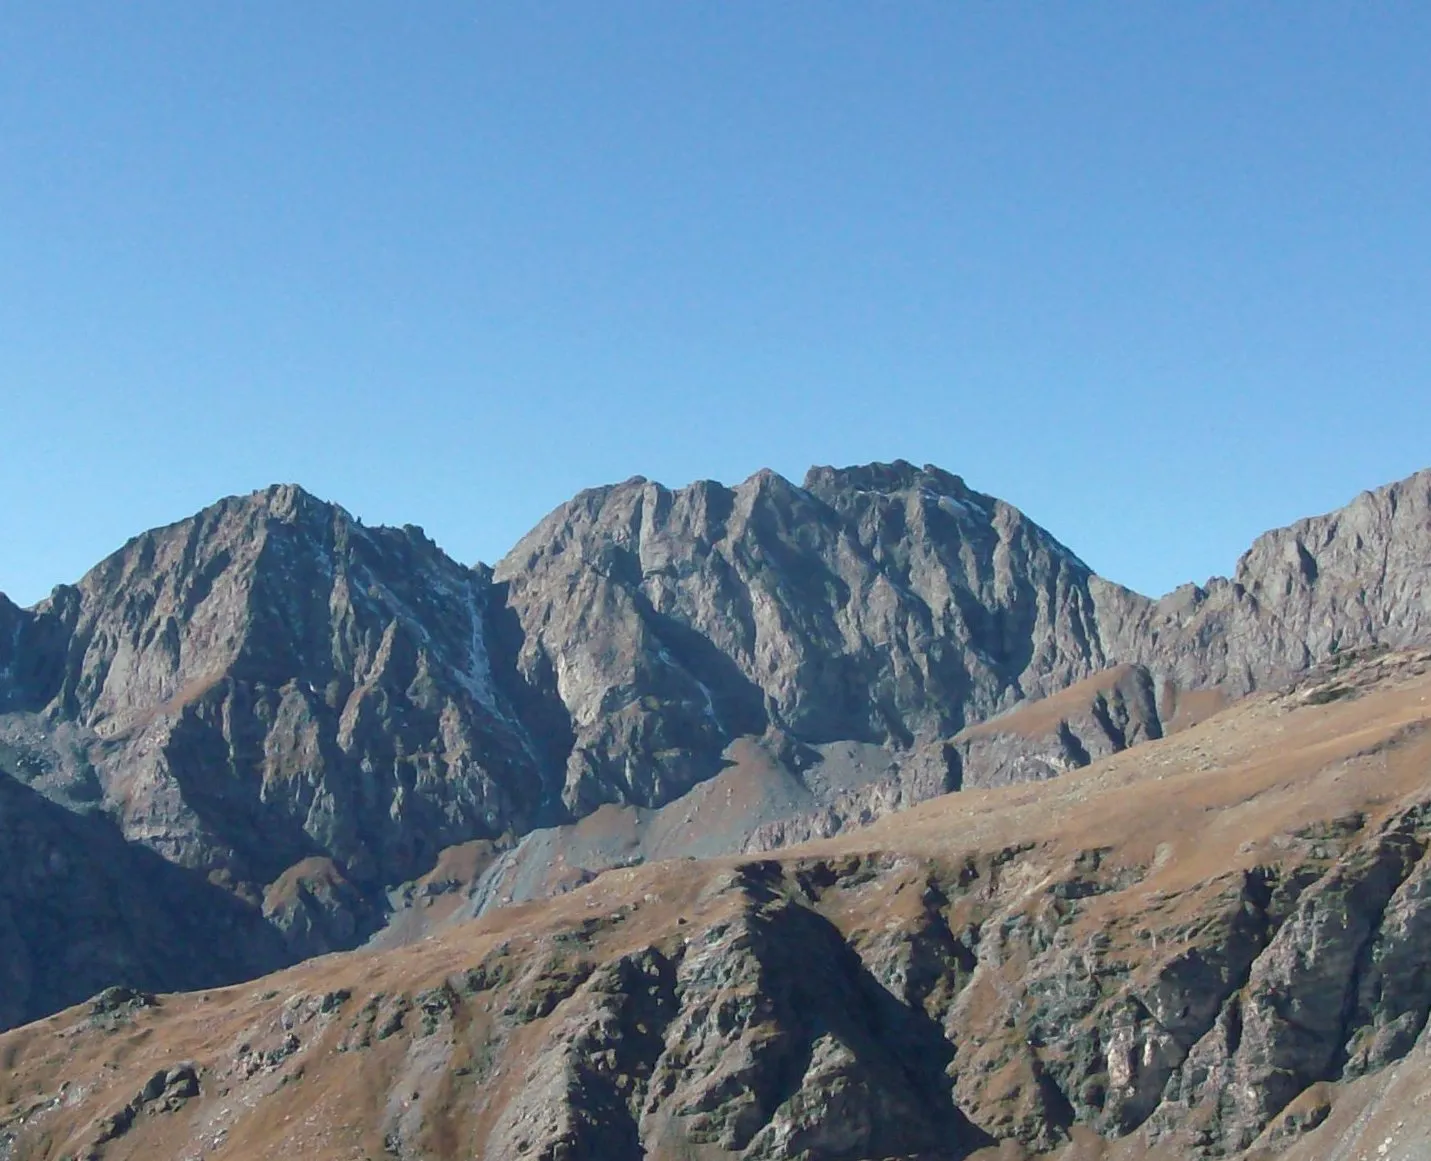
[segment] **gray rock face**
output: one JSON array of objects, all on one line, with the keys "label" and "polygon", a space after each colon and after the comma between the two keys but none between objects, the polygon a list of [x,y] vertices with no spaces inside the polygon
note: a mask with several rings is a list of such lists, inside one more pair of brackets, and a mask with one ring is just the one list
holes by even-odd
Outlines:
[{"label": "gray rock face", "polygon": [[732,490],[705,481],[674,492],[643,480],[583,494],[545,519],[495,570],[523,632],[517,667],[532,685],[550,684],[570,714],[574,735],[563,788],[564,802],[578,815],[605,801],[659,806],[715,772],[719,753],[732,737],[778,727],[811,744],[846,738],[898,746],[949,735],[1014,703],[1068,685],[1104,665],[1086,566],[1018,511],[935,469],[898,464],[846,470],[814,469],[801,489],[766,471]]},{"label": "gray rock face", "polygon": [[1232,578],[1214,578],[1204,587],[1188,585],[1155,602],[1098,579],[1091,584],[1104,652],[1119,661],[1140,662],[1186,689],[1218,685],[1239,694],[1303,669],[1338,652],[1374,644],[1398,649],[1431,638],[1431,469],[1360,496],[1337,512],[1303,520],[1260,537],[1239,561]]},{"label": "gray rock face", "polygon": [[573,729],[562,798],[577,816],[606,801],[661,806],[716,771],[721,749],[736,735],[778,728],[809,744],[850,738],[905,749],[947,738],[1028,698],[1046,696],[1112,664],[1134,664],[1139,675],[1081,731],[1066,722],[1063,753],[1017,763],[1008,739],[971,739],[962,756],[981,782],[1054,773],[1161,730],[1156,702],[1165,691],[1218,687],[1233,696],[1282,679],[1337,652],[1372,644],[1402,647],[1431,633],[1431,471],[1362,496],[1342,511],[1260,537],[1232,578],[1184,588],[1156,602],[1103,580],[1023,514],[940,470],[899,463],[848,469],[812,468],[802,489],[766,472],[731,490],[705,481],[674,492],[643,480],[585,493],[544,520],[495,570],[522,630],[516,657],[523,678],[566,706]]},{"label": "gray rock face", "polygon": [[262,885],[302,858],[321,853],[334,857],[360,882],[419,874],[449,842],[531,825],[543,792],[527,738],[493,681],[485,644],[486,576],[450,562],[418,529],[364,529],[341,511],[292,488],[275,488],[242,500],[226,501],[190,521],[143,535],[37,610],[38,622],[56,619],[68,627],[66,651],[47,688],[29,690],[50,714],[85,726],[97,741],[107,801],[127,832],[179,863]]},{"label": "gray rock face", "polygon": [[[1105,582],[1022,513],[938,469],[902,464],[812,469],[801,488],[767,471],[732,489],[705,481],[674,492],[640,479],[582,494],[550,515],[492,571],[453,562],[416,528],[369,528],[292,486],[223,501],[186,521],[146,533],[30,611],[0,598],[0,752],[7,775],[65,810],[106,815],[124,837],[224,888],[280,929],[295,956],[360,940],[387,907],[384,890],[428,871],[442,848],[580,818],[604,803],[659,808],[711,781],[731,744],[750,736],[786,738],[792,755],[842,742],[888,749],[891,779],[814,794],[815,814],[748,839],[756,847],[827,832],[959,786],[1050,775],[1162,730],[1162,691],[1215,686],[1240,693],[1356,645],[1409,643],[1431,634],[1431,471],[1362,497],[1344,510],[1262,537],[1227,579],[1152,601]],[[1055,693],[1119,663],[1130,667],[1105,691],[1034,736],[978,727],[1011,707]]]},{"label": "gray rock face", "polygon": [[[447,995],[426,1033],[460,1043],[458,1013],[487,999],[492,1035],[479,1059],[496,1062],[519,1035],[543,1037],[521,1081],[491,1117],[479,1148],[483,1157],[612,1158],[695,1155],[788,1161],[814,1157],[853,1161],[874,1157],[960,1157],[992,1141],[953,1106],[947,1072],[953,1053],[933,1019],[892,996],[829,918],[795,897],[776,864],[752,864],[729,873],[707,888],[705,904],[723,913],[714,923],[693,925],[692,938],[668,938],[594,965],[590,945],[604,923],[556,933],[521,957],[500,946],[472,969],[449,978]],[[419,1153],[423,1121],[416,1115],[387,1129],[395,1152]],[[470,1103],[479,1108],[504,1099],[494,1071],[484,1074]]]},{"label": "gray rock face", "polygon": [[1026,704],[1014,712],[965,729],[952,739],[918,746],[900,757],[890,774],[842,791],[815,809],[765,823],[753,829],[740,849],[747,851],[767,851],[839,833],[952,791],[1050,779],[1146,740],[1163,737],[1164,724],[1153,679],[1143,666],[1116,666],[1055,695]]},{"label": "gray rock face", "polygon": [[[1407,1054],[1426,1025],[1428,997],[1423,983],[1415,994],[1384,988],[1382,971],[1366,972],[1368,960],[1403,962],[1427,952],[1427,904],[1423,897],[1428,810],[1419,802],[1374,836],[1347,851],[1325,875],[1306,888],[1294,879],[1278,885],[1294,903],[1279,927],[1275,914],[1261,917],[1244,940],[1230,939],[1226,947],[1239,964],[1240,992],[1225,994],[1216,1020],[1194,1044],[1176,1045],[1168,1063],[1177,1065],[1150,1126],[1153,1139],[1185,1137],[1220,1154],[1247,1148],[1306,1088],[1319,1081],[1357,1075]],[[1187,1132],[1193,1108],[1202,1111],[1195,1132]]]}]

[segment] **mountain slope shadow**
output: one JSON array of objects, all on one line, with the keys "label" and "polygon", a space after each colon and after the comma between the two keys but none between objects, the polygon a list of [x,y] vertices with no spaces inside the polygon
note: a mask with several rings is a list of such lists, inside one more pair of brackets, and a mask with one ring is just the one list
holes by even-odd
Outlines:
[{"label": "mountain slope shadow", "polygon": [[5,774],[0,776],[0,1026],[12,1026],[69,1006],[113,984],[150,991],[179,991],[217,986],[260,975],[290,962],[278,933],[264,921],[260,911],[213,885],[196,872],[176,866],[149,849],[125,841],[107,817],[72,813]]}]

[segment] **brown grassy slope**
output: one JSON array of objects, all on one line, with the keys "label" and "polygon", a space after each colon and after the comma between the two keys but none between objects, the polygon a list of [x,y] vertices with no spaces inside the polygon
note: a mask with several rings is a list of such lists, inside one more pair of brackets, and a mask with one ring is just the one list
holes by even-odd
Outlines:
[{"label": "brown grassy slope", "polygon": [[1047,696],[1019,703],[1007,712],[965,728],[956,738],[963,739],[1010,733],[1035,738],[1049,734],[1067,717],[1084,711],[1087,704],[1100,694],[1111,692],[1133,672],[1134,666],[1125,664],[1109,667]]},{"label": "brown grassy slope", "polygon": [[[1431,1157],[1431,1131],[1412,1075],[1426,1053],[1366,1055],[1383,1017],[1372,1009],[1324,1070],[1343,1080],[1300,1074],[1274,1009],[1328,988],[1313,947],[1284,947],[1303,925],[1331,947],[1341,884],[1353,883],[1411,809],[1431,800],[1431,656],[1375,658],[1282,694],[1255,697],[1182,732],[1047,783],[949,795],[846,836],[760,859],[681,860],[610,872],[560,899],[510,908],[406,949],[325,957],[247,986],[76,1009],[0,1036],[0,1158],[436,1158],[958,1157],[987,1147],[989,1157],[1180,1158],[1214,1151],[1294,1158]],[[1241,1046],[1218,1057],[1220,1023],[1234,1007],[1246,1032]],[[1213,1078],[1201,1089],[1187,1080],[1197,1065]]]},{"label": "brown grassy slope", "polygon": [[930,856],[1034,841],[1067,851],[1109,845],[1129,865],[1157,859],[1163,866],[1149,883],[1184,885],[1206,875],[1253,864],[1299,826],[1359,809],[1374,811],[1421,787],[1427,775],[1398,743],[1417,736],[1431,714],[1431,683],[1422,671],[1423,654],[1391,654],[1368,662],[1344,694],[1321,701],[1346,683],[1321,674],[1287,692],[1249,698],[1187,732],[1125,751],[1054,781],[945,796],[829,842],[832,849],[847,850],[886,846]]}]

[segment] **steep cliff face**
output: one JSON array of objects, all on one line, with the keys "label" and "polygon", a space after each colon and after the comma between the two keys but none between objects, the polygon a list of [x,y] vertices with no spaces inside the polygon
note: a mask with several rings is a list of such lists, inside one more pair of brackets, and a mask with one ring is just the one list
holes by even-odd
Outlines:
[{"label": "steep cliff face", "polygon": [[23,680],[15,671],[21,656],[20,637],[33,618],[0,593],[0,708],[8,708],[17,698]]},{"label": "steep cliff face", "polygon": [[[530,740],[494,680],[485,642],[489,578],[451,562],[416,529],[369,529],[295,488],[283,487],[220,503],[189,521],[144,534],[30,613],[11,614],[21,641],[11,699],[10,731],[66,722],[83,733],[83,755],[102,787],[103,804],[125,833],[174,861],[248,890],[259,890],[291,865],[316,854],[331,857],[362,885],[398,881],[426,870],[441,847],[480,835],[528,828],[539,813],[545,790]],[[40,764],[65,764],[39,741]]]},{"label": "steep cliff face", "polygon": [[811,744],[846,739],[898,746],[950,734],[1026,697],[1058,689],[1102,666],[1086,565],[1007,504],[971,491],[954,475],[901,463],[846,470],[814,469],[801,489],[766,471],[732,490],[705,481],[674,492],[642,480],[583,494],[544,520],[495,570],[523,630],[518,665],[529,683],[551,682],[570,715],[575,734],[562,795],[578,815],[606,801],[659,806],[715,772],[721,750],[733,737],[778,727]]},{"label": "steep cliff face", "polygon": [[1361,495],[1337,512],[1303,520],[1260,537],[1239,561],[1232,578],[1215,578],[1204,587],[1188,585],[1154,602],[1098,579],[1092,584],[1104,652],[1120,661],[1141,662],[1185,688],[1217,686],[1239,694],[1298,671],[1337,652],[1373,644],[1397,648],[1431,638],[1431,474],[1430,470]]},{"label": "steep cliff face", "polygon": [[549,516],[496,568],[519,625],[518,665],[526,681],[566,707],[573,729],[562,797],[577,815],[608,801],[658,807],[717,770],[719,753],[733,737],[777,727],[810,744],[852,738],[902,749],[955,734],[1024,700],[1058,691],[1111,664],[1141,665],[1159,690],[1219,689],[1232,697],[1280,680],[1339,651],[1374,644],[1397,647],[1431,636],[1431,471],[1365,495],[1344,509],[1259,538],[1233,575],[1153,601],[1098,578],[1062,545],[1016,510],[936,468],[899,463],[847,469],[815,468],[800,487],[766,472],[731,490],[706,481],[674,492],[643,480],[586,493]]}]

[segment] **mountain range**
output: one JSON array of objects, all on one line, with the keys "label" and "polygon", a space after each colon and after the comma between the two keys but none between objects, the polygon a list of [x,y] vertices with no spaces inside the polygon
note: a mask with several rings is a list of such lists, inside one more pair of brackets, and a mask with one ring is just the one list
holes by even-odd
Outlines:
[{"label": "mountain range", "polygon": [[[499,851],[540,829],[549,868],[552,826],[568,828],[608,805],[639,819],[683,800],[754,755],[790,793],[662,848],[662,853],[709,853],[806,837],[948,789],[1055,772],[1168,729],[1180,706],[1239,696],[1351,647],[1409,644],[1431,634],[1431,471],[1361,496],[1344,509],[1260,537],[1227,578],[1151,600],[1104,580],[1019,510],[936,468],[899,463],[811,470],[800,487],[766,470],[732,489],[706,481],[673,491],[640,478],[582,493],[543,519],[495,568],[454,562],[416,527],[374,528],[290,485],[225,500],[187,520],[145,533],[28,611],[0,598],[0,757],[13,819],[32,816],[6,865],[35,872],[6,875],[0,942],[10,966],[50,962],[64,943],[26,918],[105,910],[82,861],[60,878],[44,873],[48,830],[84,826],[212,907],[177,909],[251,929],[246,963],[214,962],[215,979],[358,943],[387,922],[397,888],[432,872],[444,850],[484,839]],[[5,1022],[35,1017],[123,972],[145,987],[190,985],[175,956],[143,962],[168,941],[119,934],[97,939],[63,983],[6,990]],[[1093,677],[1095,687],[1118,665],[1111,687],[1092,691],[1082,731],[1061,716],[1035,750],[999,741],[999,716]],[[127,905],[170,917],[163,890],[137,886]]]},{"label": "mountain range", "polygon": [[[496,567],[455,562],[416,527],[373,528],[290,484],[224,500],[183,522],[144,533],[30,610],[0,599],[0,1027],[39,1019],[114,985],[142,994],[223,986],[320,954],[356,947],[393,948],[462,929],[505,906],[563,894],[646,861],[762,853],[848,833],[921,802],[1056,778],[1141,744],[1203,728],[1252,692],[1289,689],[1308,672],[1431,639],[1431,470],[1360,496],[1344,508],[1259,537],[1227,577],[1151,599],[1105,580],[1022,512],[938,468],[901,463],[811,469],[800,486],[764,470],[732,489],[706,480],[675,491],[641,478],[582,493],[544,518]],[[1161,1105],[1144,1091],[1126,1115],[1063,1093],[1013,1137],[1040,1148],[1081,1122],[1112,1132],[1142,1126]],[[1214,1139],[1217,1147],[1245,1146],[1269,1121],[1249,1118]]]}]

